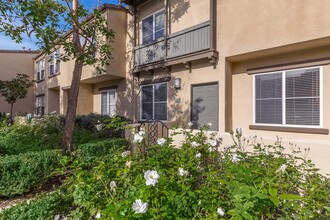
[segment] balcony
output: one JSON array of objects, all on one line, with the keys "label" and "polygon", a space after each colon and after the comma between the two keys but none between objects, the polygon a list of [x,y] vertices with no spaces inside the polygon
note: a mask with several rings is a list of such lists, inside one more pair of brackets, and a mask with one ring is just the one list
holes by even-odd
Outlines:
[{"label": "balcony", "polygon": [[[156,66],[157,65],[167,66],[178,63],[182,62],[182,63],[193,60],[196,58],[200,59],[203,58],[217,58],[217,52],[211,50],[210,45],[211,41],[210,32],[210,22],[207,22],[200,24],[166,36],[164,39],[145,45],[135,48],[135,60],[134,64],[135,68],[135,71],[140,71],[140,70],[152,65]],[[182,60],[179,60],[184,57],[188,59]]]}]

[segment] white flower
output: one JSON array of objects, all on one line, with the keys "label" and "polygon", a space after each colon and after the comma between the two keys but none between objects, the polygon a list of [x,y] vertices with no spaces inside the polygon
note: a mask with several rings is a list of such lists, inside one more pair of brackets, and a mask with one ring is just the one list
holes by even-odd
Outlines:
[{"label": "white flower", "polygon": [[155,186],[156,182],[157,183],[160,176],[158,175],[157,171],[152,170],[148,170],[144,173],[144,177],[146,180],[146,185],[148,186],[150,185]]},{"label": "white flower", "polygon": [[95,217],[97,219],[101,218],[101,214],[102,213],[98,212]]},{"label": "white flower", "polygon": [[196,158],[200,158],[201,157],[201,153],[197,153],[195,156]]},{"label": "white flower", "polygon": [[276,172],[276,173],[280,172],[284,173],[287,167],[288,166],[284,164],[282,165],[281,166]]},{"label": "white flower", "polygon": [[232,161],[234,163],[236,163],[240,161],[240,159],[237,154],[233,154]]},{"label": "white flower", "polygon": [[132,163],[132,161],[128,161],[124,164],[129,168],[130,168]]},{"label": "white flower", "polygon": [[225,210],[220,207],[218,209],[217,207],[217,212],[219,215],[221,217],[225,215]]},{"label": "white flower", "polygon": [[210,152],[214,152],[215,150],[215,148],[213,147],[209,147],[208,150]]},{"label": "white flower", "polygon": [[217,140],[209,140],[208,143],[213,147],[217,146]]},{"label": "white flower", "polygon": [[129,151],[125,151],[120,155],[123,157],[125,157],[131,154],[131,152]]},{"label": "white flower", "polygon": [[138,199],[133,203],[132,208],[135,213],[135,214],[139,214],[147,212],[148,208],[148,204],[146,201],[145,203],[141,201],[143,200],[140,199]]},{"label": "white flower", "polygon": [[140,134],[140,132],[135,134],[134,133],[134,137],[133,142],[136,143],[141,143],[143,140],[143,135]]},{"label": "white flower", "polygon": [[111,115],[110,116],[111,118],[116,116],[116,114],[117,113],[113,112],[109,114]]},{"label": "white flower", "polygon": [[264,153],[267,155],[269,155],[269,150],[267,149],[265,149]]},{"label": "white flower", "polygon": [[210,122],[206,124],[208,125],[206,126],[211,127],[212,125],[212,123]]},{"label": "white flower", "polygon": [[187,123],[188,127],[192,127],[193,126],[193,122],[189,122]]},{"label": "white flower", "polygon": [[236,132],[238,135],[242,135],[242,128],[236,128]]},{"label": "white flower", "polygon": [[162,144],[163,146],[166,142],[165,138],[161,138],[157,140],[157,144],[162,146]]},{"label": "white flower", "polygon": [[188,171],[184,170],[183,168],[179,168],[178,171],[179,175],[182,176],[188,175]]},{"label": "white flower", "polygon": [[145,129],[143,128],[142,127],[138,133],[139,134],[142,136],[145,135]]},{"label": "white flower", "polygon": [[95,125],[97,131],[101,131],[102,129],[102,124],[99,124]]},{"label": "white flower", "polygon": [[196,142],[194,140],[191,144],[192,149],[193,148],[195,148],[199,146],[201,145]]},{"label": "white flower", "polygon": [[116,182],[115,181],[111,181],[110,184],[110,188],[113,192],[117,186],[116,187]]}]

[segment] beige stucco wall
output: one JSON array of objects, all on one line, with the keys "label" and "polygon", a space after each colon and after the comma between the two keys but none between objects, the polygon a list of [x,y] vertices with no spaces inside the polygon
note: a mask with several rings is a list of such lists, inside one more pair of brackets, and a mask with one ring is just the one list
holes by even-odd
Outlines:
[{"label": "beige stucco wall", "polygon": [[[103,15],[107,18],[109,26],[115,33],[115,38],[111,45],[113,49],[112,58],[109,62],[109,64],[106,68],[106,72],[101,74],[96,72],[94,66],[84,66],[82,71],[80,91],[78,99],[77,114],[86,114],[97,111],[97,109],[94,110],[93,95],[94,97],[94,85],[102,82],[121,78],[122,79],[126,77],[126,29],[127,19],[125,10],[117,8],[108,8]],[[58,108],[60,114],[65,114],[67,106],[68,99],[74,67],[74,60],[60,63],[60,72],[53,76],[49,76],[49,70],[48,55],[41,54],[36,58],[36,62],[45,59],[45,80],[36,83],[36,94],[45,95],[45,113],[49,113]],[[62,47],[59,51],[63,51]]]},{"label": "beige stucco wall", "polygon": [[[37,52],[29,51],[0,50],[0,80],[10,80],[13,78],[15,78],[17,73],[29,75],[32,81],[34,72],[33,62],[33,58],[37,55]],[[14,113],[32,113],[34,110],[34,103],[33,86],[29,91],[29,92],[26,98],[18,101],[14,105],[14,110],[13,108]],[[3,97],[0,97],[0,112],[10,112],[10,106]]]},{"label": "beige stucco wall", "polygon": [[[179,31],[183,30],[210,20],[210,0],[168,0],[168,13],[167,20],[168,28],[167,26],[168,34],[172,34]],[[163,9],[165,10],[165,0],[154,0],[148,2],[137,8],[137,45],[141,44],[141,21],[145,18],[154,13]]]}]

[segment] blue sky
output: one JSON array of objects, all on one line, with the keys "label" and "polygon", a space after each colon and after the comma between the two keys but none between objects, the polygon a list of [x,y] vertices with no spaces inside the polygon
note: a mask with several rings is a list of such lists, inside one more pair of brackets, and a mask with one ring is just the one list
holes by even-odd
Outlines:
[{"label": "blue sky", "polygon": [[[13,41],[12,41],[10,37],[6,36],[2,33],[0,33],[0,49],[4,49],[19,50],[23,49],[24,46],[26,50],[27,49],[31,49],[34,50],[38,49],[36,45],[35,44],[35,39],[31,39],[26,36],[23,36],[23,39],[21,44],[18,44]],[[88,8],[90,9],[97,5],[98,0],[80,0],[80,2],[84,4],[86,8]],[[118,4],[118,0],[101,0],[101,4],[107,3]]]}]

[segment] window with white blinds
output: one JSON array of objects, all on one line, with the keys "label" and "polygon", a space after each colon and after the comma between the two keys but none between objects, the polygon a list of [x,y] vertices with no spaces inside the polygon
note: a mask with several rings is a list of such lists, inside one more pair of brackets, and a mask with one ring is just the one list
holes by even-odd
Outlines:
[{"label": "window with white blinds", "polygon": [[255,89],[254,93],[255,101],[255,124],[285,125],[288,126],[313,126],[320,127],[321,125],[321,83],[321,68],[319,67],[311,68],[301,69],[254,75]]},{"label": "window with white blinds", "polygon": [[101,114],[105,115],[108,114],[112,114],[116,113],[116,91],[115,89],[111,89],[111,90],[102,91],[101,94]]}]

